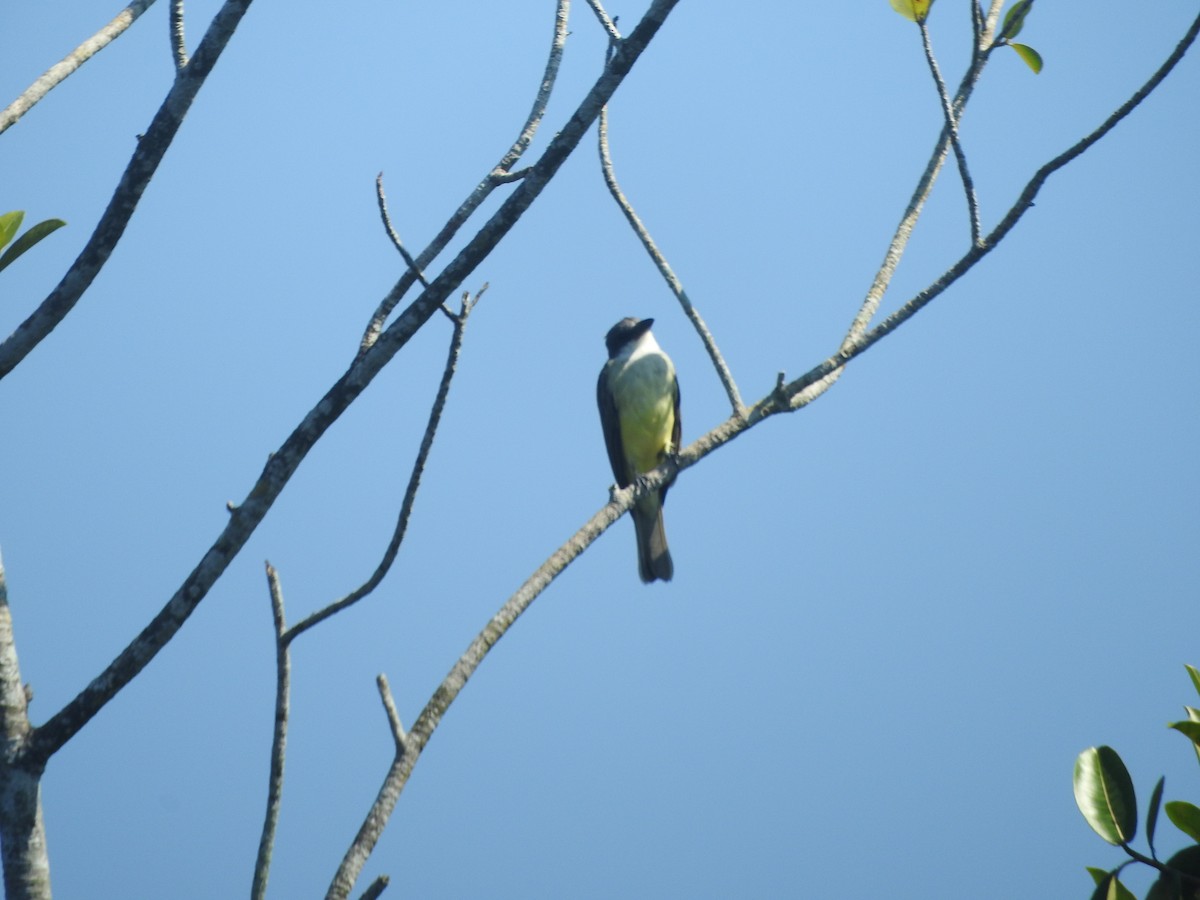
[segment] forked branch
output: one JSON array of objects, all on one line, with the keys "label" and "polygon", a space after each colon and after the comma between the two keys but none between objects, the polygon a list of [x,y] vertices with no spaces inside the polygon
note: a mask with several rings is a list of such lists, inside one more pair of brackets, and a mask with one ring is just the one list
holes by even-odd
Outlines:
[{"label": "forked branch", "polygon": [[[1199,15],[1179,45],[1152,78],[1092,133],[1039,168],[999,225],[933,283],[872,330],[848,338],[839,351],[790,383],[781,382],[743,416],[734,415],[681,451],[677,460],[666,461],[630,487],[617,491],[566,543],[559,547],[495,613],[440,683],[404,739],[403,753],[397,753],[359,835],[378,833],[373,825],[390,817],[411,772],[440,721],[488,653],[529,606],[561,572],[644,494],[659,489],[677,474],[773,415],[798,409],[810,402],[809,389],[825,382],[853,359],[894,331],[945,290],[999,244],[1029,208],[1048,177],[1094,145],[1159,85],[1193,44],[1200,27]],[[354,855],[348,853],[326,897],[346,897],[366,857],[356,841]]]},{"label": "forked branch", "polygon": [[741,414],[745,409],[736,383],[709,329],[687,294],[683,286],[622,190],[616,178],[611,159],[608,137],[607,106],[600,111],[598,126],[598,143],[602,173],[610,193],[700,337],[726,392],[734,414]]}]

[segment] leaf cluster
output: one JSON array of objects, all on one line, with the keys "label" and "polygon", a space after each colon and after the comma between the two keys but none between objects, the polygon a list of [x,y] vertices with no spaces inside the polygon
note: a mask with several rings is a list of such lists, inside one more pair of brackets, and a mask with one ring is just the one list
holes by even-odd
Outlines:
[{"label": "leaf cluster", "polygon": [[[1149,851],[1148,857],[1129,846],[1136,836],[1139,816],[1133,782],[1119,754],[1109,746],[1090,747],[1078,756],[1074,769],[1074,792],[1077,805],[1089,825],[1106,842],[1122,848],[1131,858],[1112,870],[1087,867],[1095,883],[1092,900],[1136,900],[1135,895],[1118,879],[1122,869],[1136,861],[1159,869],[1160,875],[1147,894],[1145,900],[1200,900],[1200,807],[1186,801],[1162,801],[1165,779],[1160,777],[1152,792],[1146,818],[1146,839]],[[1176,827],[1196,843],[1177,852],[1164,863],[1159,861],[1155,847],[1156,829],[1160,808]],[[1188,720],[1174,722],[1169,726],[1189,738],[1200,761],[1200,709],[1187,706]],[[1200,671],[1191,666],[1186,666],[1195,689],[1200,693]]]},{"label": "leaf cluster", "polygon": [[[1026,18],[1032,8],[1034,0],[1018,0],[1006,13],[1001,27],[992,46],[1010,46],[1035,74],[1040,73],[1043,67],[1043,59],[1036,49],[1022,43],[1017,43],[1012,40],[1020,33],[1024,26]],[[931,11],[933,0],[889,0],[893,9],[906,18],[923,26]]]}]

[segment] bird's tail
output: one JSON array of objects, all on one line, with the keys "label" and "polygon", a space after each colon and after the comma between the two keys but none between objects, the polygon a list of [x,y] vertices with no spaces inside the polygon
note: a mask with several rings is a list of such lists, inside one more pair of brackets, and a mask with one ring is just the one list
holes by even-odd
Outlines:
[{"label": "bird's tail", "polygon": [[647,497],[631,511],[635,527],[638,549],[639,574],[643,582],[649,583],[659,579],[669,582],[673,576],[673,562],[669,552],[665,531],[661,503],[658,497]]}]

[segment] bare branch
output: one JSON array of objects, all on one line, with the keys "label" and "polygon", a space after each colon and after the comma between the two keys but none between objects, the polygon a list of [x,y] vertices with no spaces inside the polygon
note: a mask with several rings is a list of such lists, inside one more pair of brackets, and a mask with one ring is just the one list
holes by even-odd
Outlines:
[{"label": "bare branch", "polygon": [[611,43],[618,43],[623,39],[616,27],[616,20],[609,17],[599,0],[588,0],[588,4],[592,9],[601,25],[607,33]]},{"label": "bare branch", "polygon": [[531,111],[516,140],[495,166],[460,205],[432,241],[417,257],[415,262],[377,307],[360,342],[359,354],[364,353],[379,337],[387,319],[416,279],[412,273],[426,268],[448,244],[475,211],[498,185],[512,181],[515,175],[509,172],[529,146],[543,117],[557,77],[568,32],[567,26],[570,0],[557,0],[554,34],[546,66]]},{"label": "bare branch", "polygon": [[123,33],[156,0],[134,0],[105,26],[77,47],[62,60],[50,68],[5,109],[0,112],[0,133],[4,132],[58,85],[89,59]]},{"label": "bare branch", "polygon": [[994,45],[1000,45],[1007,44],[1010,37],[1023,16],[1027,14],[1033,5],[1034,0],[1018,0],[1006,18],[1007,24],[995,38]]},{"label": "bare branch", "polygon": [[429,283],[424,274],[404,245],[392,222],[388,211],[385,194],[383,188],[383,173],[380,172],[376,180],[376,189],[378,206],[383,224],[390,239],[409,267],[411,272],[422,285],[427,288]]},{"label": "bare branch", "polygon": [[844,367],[846,363],[895,330],[943,292],[996,247],[1032,206],[1037,195],[1050,176],[1077,158],[1106,135],[1155,90],[1184,56],[1200,32],[1200,17],[1198,15],[1174,50],[1146,83],[1092,132],[1038,169],[1004,217],[980,243],[974,246],[934,282],[912,298],[869,332],[842,346],[839,352],[785,388],[792,397],[791,409],[798,408],[813,399],[804,394],[805,390],[825,380],[831,373]]},{"label": "bare branch", "polygon": [[83,250],[59,283],[39,306],[0,346],[0,379],[6,375],[65,318],[103,267],[123,234],[150,180],[171,144],[190,106],[253,0],[227,0],[212,21],[206,34],[186,69],[179,74],[146,132],[141,138],[111,200]]},{"label": "bare branch", "polygon": [[361,896],[361,900],[377,900],[388,886],[390,882],[389,876],[385,875],[379,875]]},{"label": "bare branch", "polygon": [[281,638],[288,644],[305,631],[367,596],[380,584],[392,566],[405,535],[425,467],[447,399],[451,382],[456,371],[460,355],[468,317],[485,290],[486,284],[472,300],[467,293],[463,295],[461,313],[453,318],[454,328],[442,377],[411,474],[392,537],[381,560],[368,580],[350,593],[304,619],[287,631]]},{"label": "bare branch", "polygon": [[275,713],[269,773],[267,807],[253,877],[251,898],[261,900],[265,897],[279,814],[282,793],[290,699],[290,658],[288,645],[284,638],[286,627],[283,594],[276,569],[268,561],[266,571],[274,623],[276,654],[276,692]]},{"label": "bare branch", "polygon": [[979,244],[981,228],[977,196],[958,132],[958,121],[948,94],[933,51],[926,21],[922,19],[917,22],[920,31],[925,56],[937,89],[945,121],[957,162],[968,206],[972,244]]},{"label": "bare branch", "polygon": [[172,52],[177,72],[183,70],[188,64],[188,55],[186,45],[184,7],[183,0],[170,0],[169,30]]},{"label": "bare branch", "polygon": [[738,414],[745,410],[736,383],[705,322],[690,300],[683,286],[621,189],[615,175],[611,159],[608,138],[607,106],[600,111],[598,126],[598,141],[601,166],[606,185],[627,220],[699,335],[707,351],[726,392],[734,413]]},{"label": "bare branch", "polygon": [[615,500],[607,504],[582,528],[526,581],[522,588],[507,601],[475,639],[432,696],[404,741],[402,751],[398,751],[377,796],[327,893],[327,900],[339,900],[347,896],[394,809],[413,767],[445,712],[490,650],[520,615],[560,572],[626,510],[646,488],[631,487],[617,493]]},{"label": "bare branch", "polygon": [[[884,259],[876,273],[864,298],[850,325],[842,344],[842,350],[849,348],[867,331],[881,303],[904,253],[912,233],[939,174],[951,144],[950,129],[944,125],[924,170],[885,252]],[[966,105],[986,66],[989,56],[982,47],[989,44],[1003,0],[993,0],[970,66],[959,84],[952,106],[955,122],[960,121]],[[840,376],[841,368],[837,366],[828,377],[808,387],[804,396],[795,400],[800,406],[810,402],[830,388]]]},{"label": "bare branch", "polygon": [[990,6],[985,20],[984,37],[984,44],[989,43],[993,38],[995,31],[1004,2],[1004,0],[991,0]]},{"label": "bare branch", "polygon": [[407,739],[385,674],[380,673],[376,678],[377,685],[394,740],[397,756],[404,752]]},{"label": "bare branch", "polygon": [[[211,547],[158,614],[100,675],[32,735],[26,754],[42,763],[68,741],[141,670],[175,635],[254,532],[312,447],[395,355],[498,244],[540,194],[579,143],[599,112],[642,54],[679,0],[654,0],[635,30],[622,43],[620,50],[524,180],[455,258],[328,390],[271,457],[242,505],[231,508],[228,522]],[[204,42],[189,64],[189,74],[199,63]],[[348,896],[349,886],[339,896]]]},{"label": "bare branch", "polygon": [[19,751],[31,732],[28,711],[29,695],[21,680],[3,562],[0,558],[0,739],[3,755],[3,776],[0,780],[0,853],[2,858],[5,897],[51,899],[50,874],[40,794],[41,765],[22,765]]}]

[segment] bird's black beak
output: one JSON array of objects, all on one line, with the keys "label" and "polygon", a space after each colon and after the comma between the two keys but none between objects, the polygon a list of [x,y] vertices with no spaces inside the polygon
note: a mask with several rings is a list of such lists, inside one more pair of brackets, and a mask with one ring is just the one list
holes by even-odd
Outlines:
[{"label": "bird's black beak", "polygon": [[640,337],[649,331],[654,322],[654,318],[649,318],[639,321],[637,324],[632,330],[631,335],[631,339],[635,339]]}]

